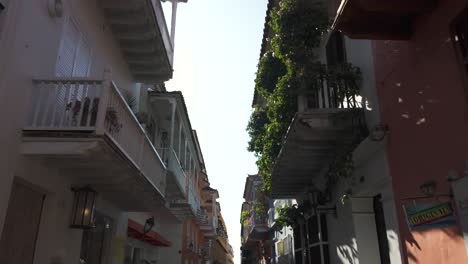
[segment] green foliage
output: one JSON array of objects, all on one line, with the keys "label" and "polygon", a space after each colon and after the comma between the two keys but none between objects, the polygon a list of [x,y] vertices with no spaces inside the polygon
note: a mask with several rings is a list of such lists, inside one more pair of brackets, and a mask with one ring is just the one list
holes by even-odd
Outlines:
[{"label": "green foliage", "polygon": [[280,230],[284,227],[288,226],[293,227],[297,226],[299,224],[300,220],[304,220],[304,215],[310,206],[310,203],[305,202],[299,205],[296,204],[291,206],[286,206],[281,208],[277,208],[278,216],[275,220],[275,229],[279,231]]},{"label": "green foliage", "polygon": [[320,44],[320,38],[325,31],[328,23],[324,9],[319,5],[297,0],[282,0],[279,7],[271,11],[271,21],[269,25],[275,34],[271,41],[272,50],[265,53],[259,61],[255,85],[256,92],[265,102],[255,107],[247,127],[248,132],[251,139],[248,145],[248,150],[254,152],[258,159],[257,163],[259,174],[264,179],[264,189],[267,193],[271,187],[271,172],[275,160],[279,153],[290,123],[297,110],[297,94],[301,87],[310,85],[317,77],[320,64],[315,60],[314,49]]},{"label": "green foliage", "polygon": [[241,215],[241,223],[243,226],[247,225],[249,220],[250,214],[250,212],[246,210],[242,210]]},{"label": "green foliage", "polygon": [[257,73],[255,81],[255,88],[259,94],[265,98],[274,91],[279,78],[286,74],[287,70],[286,65],[270,51],[267,51],[262,57],[259,62],[258,67]]},{"label": "green foliage", "polygon": [[297,205],[291,205],[293,206],[289,206],[277,209],[278,215],[278,216],[275,220],[275,226],[276,230],[280,230],[287,226],[295,227],[298,223],[298,219],[302,217],[303,217],[303,212],[299,209]]},{"label": "green foliage", "polygon": [[272,10],[270,15],[271,19],[269,25],[276,34],[271,41],[274,52],[287,64],[293,64],[300,68],[305,67],[311,62],[316,60],[313,48],[320,44],[320,38],[327,29],[328,21],[326,12],[320,3],[310,3],[313,1],[287,0],[283,0],[279,2],[279,7]]}]

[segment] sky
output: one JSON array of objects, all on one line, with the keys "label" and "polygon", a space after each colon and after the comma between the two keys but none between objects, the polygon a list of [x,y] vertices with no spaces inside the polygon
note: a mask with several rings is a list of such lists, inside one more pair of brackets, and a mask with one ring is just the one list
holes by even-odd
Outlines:
[{"label": "sky", "polygon": [[[235,263],[240,263],[240,214],[246,175],[256,173],[255,157],[247,149],[248,136],[246,128],[250,115],[253,96],[255,75],[262,39],[267,0],[189,0],[188,3],[178,4],[175,43],[174,78],[165,84],[168,91],[178,90],[183,92],[192,126],[197,132],[201,146],[211,186],[219,191],[221,208],[228,230],[229,240],[234,250]],[[164,3],[166,20],[170,20],[170,3]]]}]

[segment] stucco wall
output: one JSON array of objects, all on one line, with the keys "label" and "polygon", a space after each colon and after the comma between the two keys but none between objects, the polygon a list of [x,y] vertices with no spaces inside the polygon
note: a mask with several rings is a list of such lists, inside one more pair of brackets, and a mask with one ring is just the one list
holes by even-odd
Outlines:
[{"label": "stucco wall", "polygon": [[0,120],[2,124],[7,124],[0,133],[0,142],[2,146],[0,153],[0,171],[2,175],[0,179],[0,191],[1,195],[0,204],[0,230],[3,225],[8,199],[15,168],[17,167],[18,153],[20,143],[23,120],[28,93],[33,78],[46,78],[54,76],[62,29],[66,20],[71,16],[75,19],[81,31],[88,41],[92,52],[90,76],[101,79],[105,68],[110,68],[114,79],[119,87],[132,89],[134,85],[126,65],[123,60],[119,49],[109,30],[105,26],[101,11],[97,5],[97,1],[89,0],[82,1],[78,0],[64,1],[64,15],[60,18],[52,18],[48,15],[47,6],[47,1],[34,1],[18,0],[10,2],[5,17],[5,22],[0,43],[0,55],[2,62],[0,66]]},{"label": "stucco wall", "polygon": [[[51,168],[39,160],[35,160],[30,158],[21,157],[18,162],[19,166],[15,173],[16,179],[21,183],[26,184],[36,189],[45,194],[44,204],[38,234],[34,259],[34,263],[49,263],[53,260],[65,263],[76,263],[80,256],[81,242],[83,230],[69,228],[73,202],[73,194],[69,187],[72,185],[72,180],[63,175],[56,169]],[[117,208],[108,202],[102,199],[98,196],[96,202],[96,211],[112,219],[112,235],[111,240],[115,241],[126,237],[126,222],[128,218]],[[103,250],[106,258],[113,263],[120,263],[120,254],[115,247],[109,247]],[[125,223],[124,228],[120,227]]]},{"label": "stucco wall", "polygon": [[[70,191],[70,182],[52,169],[20,156],[19,151],[23,121],[29,89],[33,78],[45,78],[54,77],[58,51],[64,23],[70,16],[74,18],[80,30],[85,36],[91,48],[92,56],[90,76],[96,78],[102,78],[105,67],[111,69],[113,79],[120,88],[134,89],[134,85],[126,64],[123,60],[119,49],[109,29],[107,29],[101,11],[94,0],[64,0],[64,13],[62,18],[51,18],[48,14],[46,1],[35,1],[18,0],[10,2],[5,17],[0,44],[0,55],[1,59],[0,70],[0,121],[3,125],[0,134],[0,175],[0,234],[3,225],[14,175],[45,190],[46,196],[35,257],[35,263],[49,263],[52,257],[57,256],[64,260],[64,263],[76,263],[78,259],[82,231],[68,228],[70,207],[72,203],[72,195]],[[119,211],[103,201],[98,209],[104,211],[118,223],[121,223]]]},{"label": "stucco wall", "polygon": [[[466,119],[467,110],[466,103],[466,87],[462,86],[463,75],[456,58],[455,50],[450,35],[450,23],[465,6],[467,1],[457,0],[441,1],[435,10],[417,19],[414,25],[414,33],[410,41],[377,41],[373,43],[374,49],[376,80],[379,97],[381,115],[383,122],[389,125],[391,132],[389,137],[388,154],[391,174],[393,181],[399,224],[404,245],[403,255],[408,263],[468,263],[468,256],[463,245],[461,234],[459,228],[433,229],[428,231],[410,233],[407,227],[404,212],[402,206],[406,203],[403,199],[422,195],[418,186],[433,179],[437,182],[436,192],[441,195],[450,193],[447,177],[450,170],[463,171],[468,151],[468,142],[466,138],[468,130]],[[415,202],[435,202],[434,198]]]}]

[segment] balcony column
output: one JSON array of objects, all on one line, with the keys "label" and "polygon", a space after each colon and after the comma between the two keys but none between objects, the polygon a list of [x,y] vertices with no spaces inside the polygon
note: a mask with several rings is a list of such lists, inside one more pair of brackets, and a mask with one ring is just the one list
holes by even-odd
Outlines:
[{"label": "balcony column", "polygon": [[[170,144],[170,149],[174,149],[174,139],[175,123],[176,105],[176,101],[174,100],[170,100],[169,102],[171,106],[171,121]],[[180,138],[179,140],[179,145],[180,143]]]},{"label": "balcony column", "polygon": [[173,48],[175,47],[175,34],[176,20],[176,16],[177,10],[178,0],[172,0],[172,7],[171,24],[171,40]]},{"label": "balcony column", "polygon": [[102,88],[99,97],[98,111],[96,119],[96,134],[101,135],[105,134],[105,119],[108,99],[112,83],[111,70],[110,66],[104,69]]}]

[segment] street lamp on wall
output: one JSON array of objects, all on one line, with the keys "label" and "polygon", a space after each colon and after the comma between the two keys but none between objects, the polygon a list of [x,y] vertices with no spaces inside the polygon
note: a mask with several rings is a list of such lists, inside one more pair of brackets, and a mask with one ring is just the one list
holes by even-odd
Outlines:
[{"label": "street lamp on wall", "polygon": [[70,227],[80,229],[88,229],[94,227],[94,216],[96,193],[93,189],[87,186],[80,188],[71,188],[74,193],[74,199],[72,211],[72,217]]},{"label": "street lamp on wall", "polygon": [[424,183],[419,186],[420,190],[425,196],[429,197],[433,197],[435,193],[436,189],[436,182],[434,181],[429,181]]},{"label": "street lamp on wall", "polygon": [[313,213],[316,214],[319,212],[332,212],[336,217],[337,213],[336,210],[336,206],[327,208],[328,207],[319,207],[319,205],[325,204],[331,200],[330,193],[325,194],[322,192],[316,190],[314,191],[309,191],[308,194],[308,199],[310,202],[310,206],[312,210],[313,208]]},{"label": "street lamp on wall", "polygon": [[370,134],[369,136],[372,141],[376,141],[377,142],[381,141],[387,136],[389,132],[389,128],[388,125],[384,124],[379,124],[375,126],[374,127],[370,132]]},{"label": "street lamp on wall", "polygon": [[188,250],[191,251],[193,251],[194,247],[193,242],[191,241],[188,246]]},{"label": "street lamp on wall", "polygon": [[149,218],[145,221],[145,224],[143,228],[143,233],[146,234],[154,227],[155,223],[154,220],[155,222],[154,216],[153,216]]}]

